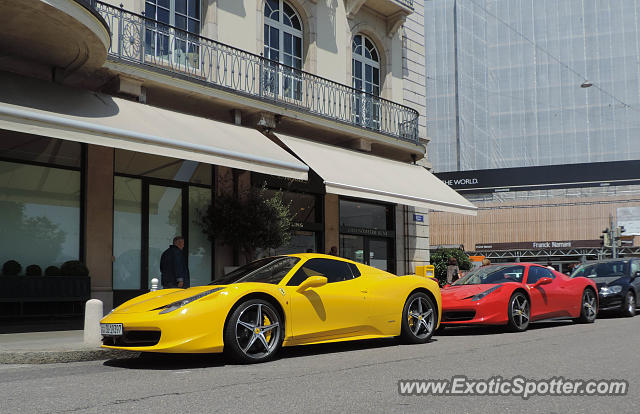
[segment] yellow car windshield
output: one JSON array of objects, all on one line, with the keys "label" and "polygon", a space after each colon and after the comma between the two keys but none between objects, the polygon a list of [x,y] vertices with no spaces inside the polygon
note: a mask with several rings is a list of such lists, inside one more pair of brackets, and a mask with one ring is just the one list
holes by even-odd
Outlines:
[{"label": "yellow car windshield", "polygon": [[256,282],[273,284],[277,284],[284,278],[300,259],[296,257],[282,256],[265,258],[260,259],[240,267],[220,279],[209,283],[212,285],[221,285],[246,282]]}]

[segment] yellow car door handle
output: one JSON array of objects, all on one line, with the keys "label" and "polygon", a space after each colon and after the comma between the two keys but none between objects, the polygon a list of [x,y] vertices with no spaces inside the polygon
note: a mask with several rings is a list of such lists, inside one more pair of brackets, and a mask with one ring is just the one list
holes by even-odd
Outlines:
[{"label": "yellow car door handle", "polygon": [[368,293],[368,290],[364,289],[362,289],[361,292],[364,293]]}]

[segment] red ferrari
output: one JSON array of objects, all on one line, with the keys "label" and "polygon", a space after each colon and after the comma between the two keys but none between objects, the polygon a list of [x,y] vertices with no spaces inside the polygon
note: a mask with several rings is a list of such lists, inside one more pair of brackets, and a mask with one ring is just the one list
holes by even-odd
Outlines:
[{"label": "red ferrari", "polygon": [[473,270],[449,286],[442,288],[442,317],[441,326],[470,325],[507,325],[512,331],[525,331],[530,322],[553,318],[571,318],[578,322],[590,323],[595,320],[598,308],[598,300],[596,284],[587,278],[573,278],[539,265],[528,263],[512,263],[485,266]]}]

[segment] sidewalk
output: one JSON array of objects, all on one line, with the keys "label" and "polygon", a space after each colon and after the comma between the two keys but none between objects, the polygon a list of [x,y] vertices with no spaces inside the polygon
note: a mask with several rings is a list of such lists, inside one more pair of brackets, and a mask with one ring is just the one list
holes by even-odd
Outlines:
[{"label": "sidewalk", "polygon": [[118,350],[103,349],[97,346],[84,345],[83,330],[73,331],[33,332],[22,333],[0,334],[0,364],[36,364],[70,362],[97,360],[103,360],[115,358],[129,358],[137,356],[138,353]]}]

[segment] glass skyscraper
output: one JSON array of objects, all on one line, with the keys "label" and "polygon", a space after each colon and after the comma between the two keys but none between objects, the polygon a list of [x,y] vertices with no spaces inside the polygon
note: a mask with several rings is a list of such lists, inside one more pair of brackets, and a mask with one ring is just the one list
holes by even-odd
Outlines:
[{"label": "glass skyscraper", "polygon": [[[434,172],[441,172],[557,165],[640,159],[640,0],[433,0],[425,2],[427,133],[431,140],[428,149]],[[594,86],[582,88],[587,80]]]}]

